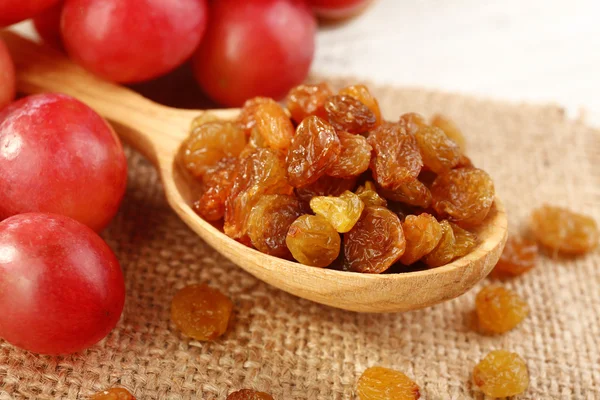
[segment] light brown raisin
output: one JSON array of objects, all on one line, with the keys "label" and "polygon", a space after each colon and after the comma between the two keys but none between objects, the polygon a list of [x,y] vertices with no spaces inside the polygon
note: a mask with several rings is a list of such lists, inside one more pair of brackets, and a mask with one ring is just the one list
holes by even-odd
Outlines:
[{"label": "light brown raisin", "polygon": [[358,100],[365,105],[372,111],[375,116],[376,120],[376,126],[380,124],[382,119],[379,104],[376,98],[373,96],[365,85],[353,85],[344,88],[340,90],[339,95],[347,95],[353,97]]},{"label": "light brown raisin", "polygon": [[239,125],[232,122],[210,122],[198,126],[183,143],[181,149],[182,160],[184,165],[189,172],[196,177],[200,178],[207,170],[223,158],[230,157],[237,157],[242,151],[246,145],[246,138]]},{"label": "light brown raisin", "polygon": [[341,151],[341,146],[340,141],[334,128],[329,124],[323,120],[315,116],[311,116],[303,120],[298,127],[295,135],[292,139],[286,160],[289,183],[295,187],[302,187],[313,183],[323,176],[327,170],[335,164]]},{"label": "light brown raisin", "polygon": [[245,158],[241,159],[235,175],[234,182],[226,202],[224,231],[229,236],[235,239],[242,239],[245,235],[246,221],[251,209],[256,203],[262,194],[292,194],[293,188],[287,183],[285,164],[279,153],[271,149],[258,149]]},{"label": "light brown raisin", "polygon": [[343,131],[354,134],[360,134],[375,128],[377,120],[375,114],[364,104],[356,98],[346,95],[335,95],[329,97],[326,101],[324,107],[327,114],[329,123],[338,131]]},{"label": "light brown raisin", "polygon": [[591,218],[585,215],[574,212],[564,208],[547,205],[544,205],[532,212],[530,226],[536,240],[545,247],[552,250],[567,254],[576,255],[586,253],[597,247],[600,235],[596,222]]},{"label": "light brown raisin", "polygon": [[463,154],[460,158],[458,162],[455,166],[454,168],[473,168],[474,166],[472,162],[468,157]]},{"label": "light brown raisin", "polygon": [[338,135],[341,145],[341,151],[337,160],[327,171],[328,175],[341,178],[351,178],[359,175],[366,171],[369,167],[371,156],[371,147],[368,143],[365,137],[348,133],[339,130]]},{"label": "light brown raisin", "polygon": [[194,130],[200,126],[206,123],[212,122],[216,122],[220,121],[220,118],[216,115],[210,112],[202,112],[202,113],[193,119],[190,126],[190,132]]},{"label": "light brown raisin", "polygon": [[407,133],[414,135],[421,129],[430,126],[426,122],[425,118],[421,115],[417,113],[412,112],[410,113],[406,113],[400,116],[399,123],[402,127],[404,127]]},{"label": "light brown raisin", "polygon": [[433,207],[441,218],[448,218],[462,226],[475,226],[481,224],[487,215],[491,207],[494,200],[495,194],[493,182],[487,173],[482,170],[475,168],[463,168],[452,170],[439,175],[434,182],[431,189],[433,200]]},{"label": "light brown raisin", "polygon": [[324,83],[313,85],[300,85],[291,89],[286,98],[286,105],[291,114],[292,118],[297,124],[301,123],[303,119],[309,116],[317,116],[327,121],[327,115],[324,108],[324,105],[327,98],[333,94],[333,92],[328,84]]},{"label": "light brown raisin", "polygon": [[293,222],[288,231],[286,239],[286,243],[293,257],[302,264],[317,267],[327,267],[339,256],[341,242],[340,235],[330,223],[324,218],[318,215],[303,215]]},{"label": "light brown raisin", "polygon": [[373,173],[373,177],[378,184],[384,188],[389,189],[395,189],[401,185],[416,180],[423,165],[421,155],[416,140],[413,135],[408,134],[405,129],[398,124],[388,123],[384,123],[369,133],[368,142],[373,147],[373,154],[370,167]]},{"label": "light brown raisin", "polygon": [[365,205],[360,198],[355,194],[349,191],[346,191],[339,196],[319,196],[315,197],[310,200],[310,206],[314,213],[323,217],[340,233],[348,232],[356,223],[360,217]]},{"label": "light brown raisin", "polygon": [[356,178],[348,179],[337,178],[325,175],[324,175],[315,182],[309,185],[295,189],[296,194],[302,201],[309,202],[314,196],[338,196],[347,190],[352,191],[356,185]]},{"label": "light brown raisin", "polygon": [[466,151],[466,142],[465,138],[460,130],[453,121],[439,114],[437,114],[432,117],[431,122],[431,126],[439,128],[446,134],[446,136],[456,143],[460,148],[463,153]]},{"label": "light brown raisin", "polygon": [[450,224],[447,220],[442,220],[440,224],[442,231],[442,236],[436,247],[428,254],[422,258],[423,262],[430,267],[437,267],[450,263],[454,257],[456,241],[454,235],[453,230]]},{"label": "light brown raisin", "polygon": [[225,204],[233,185],[233,181],[238,165],[238,158],[224,158],[215,165],[207,170],[202,178],[203,188],[203,193],[198,201],[194,203],[193,208],[201,217],[209,221],[215,221],[223,218],[225,211]]},{"label": "light brown raisin", "polygon": [[256,97],[246,100],[241,110],[240,114],[238,118],[238,122],[247,136],[251,135],[252,131],[256,124],[256,111],[259,106],[265,104],[277,104],[273,99],[265,97]]},{"label": "light brown raisin", "polygon": [[177,327],[185,335],[193,339],[205,341],[214,340],[225,333],[229,322],[233,307],[233,304],[230,299],[219,291],[204,284],[194,284],[186,287],[180,290],[174,297],[171,304],[171,318]]},{"label": "light brown raisin", "polygon": [[359,187],[356,191],[356,193],[366,206],[387,206],[387,202],[386,199],[380,196],[377,191],[376,185],[371,181],[366,181],[364,185]]},{"label": "light brown raisin", "polygon": [[252,245],[258,250],[266,254],[282,258],[290,259],[291,255],[286,244],[286,236],[289,228],[294,221],[303,214],[302,210],[302,206],[299,200],[293,196],[283,195],[262,195],[250,212],[247,221],[246,231],[251,240]]},{"label": "light brown raisin", "polygon": [[255,111],[255,128],[261,135],[268,147],[275,149],[284,151],[288,149],[292,138],[294,134],[294,126],[283,109],[278,103],[272,102],[268,102],[263,104],[258,105]]},{"label": "light brown raisin", "polygon": [[427,208],[431,206],[432,200],[432,196],[430,190],[419,180],[416,179],[411,181],[394,187],[394,189],[390,189],[380,188],[379,191],[386,199],[393,201],[401,202],[406,204],[423,208]]},{"label": "light brown raisin", "polygon": [[350,231],[344,234],[344,253],[349,269],[355,272],[374,273],[382,273],[398,260],[404,252],[406,244],[400,220],[396,214],[384,207],[365,207],[360,219]]},{"label": "light brown raisin", "polygon": [[260,392],[250,389],[243,389],[232,393],[228,396],[226,400],[274,400],[272,396],[264,392]]},{"label": "light brown raisin", "polygon": [[470,253],[478,244],[477,237],[474,233],[468,231],[453,223],[450,223],[454,234],[455,240],[454,255],[453,259],[459,258],[464,256]]},{"label": "light brown raisin", "polygon": [[406,241],[406,249],[400,260],[401,264],[408,265],[412,264],[431,252],[438,244],[442,237],[442,229],[436,218],[429,214],[425,213],[418,215],[408,215],[402,224],[403,231]]},{"label": "light brown raisin", "polygon": [[418,385],[403,373],[391,369],[380,367],[370,367],[364,371],[359,380],[357,386],[357,394],[361,400],[418,400],[420,397],[420,390]]},{"label": "light brown raisin", "polygon": [[525,319],[529,312],[529,307],[515,292],[500,286],[486,286],[476,295],[476,311],[480,327],[484,333],[498,334],[508,332],[514,328]]},{"label": "light brown raisin", "polygon": [[534,268],[537,262],[538,252],[538,247],[536,242],[516,236],[509,236],[501,256],[491,275],[497,278],[515,277],[523,274]]},{"label": "light brown raisin", "polygon": [[479,362],[474,368],[473,373],[473,382],[484,394],[493,398],[501,398],[513,396],[521,394],[525,392],[529,385],[529,375],[527,366],[524,360],[518,354],[509,352],[504,350],[496,350],[488,353],[484,359]]},{"label": "light brown raisin", "polygon": [[136,400],[134,396],[126,389],[122,388],[110,388],[110,389],[93,394],[90,398],[90,400]]},{"label": "light brown raisin", "polygon": [[451,169],[455,167],[459,162],[462,154],[459,146],[445,135],[441,129],[434,127],[423,127],[416,132],[415,137],[419,146],[424,165],[426,167],[438,174]]}]

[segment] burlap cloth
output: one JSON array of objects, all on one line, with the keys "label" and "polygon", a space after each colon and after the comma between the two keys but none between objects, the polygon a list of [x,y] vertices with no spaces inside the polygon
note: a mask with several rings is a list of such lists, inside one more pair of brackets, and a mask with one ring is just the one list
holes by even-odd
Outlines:
[{"label": "burlap cloth", "polygon": [[[108,338],[84,353],[65,357],[36,356],[16,349],[0,340],[0,399],[85,399],[94,391],[113,386],[126,386],[140,399],[225,399],[230,391],[251,387],[272,393],[276,400],[309,399],[355,399],[354,389],[357,379],[368,366],[379,365],[401,370],[420,384],[423,400],[484,399],[471,386],[471,369],[488,351],[501,348],[517,352],[527,360],[531,378],[530,388],[520,399],[600,399],[600,252],[575,260],[553,260],[544,256],[533,272],[505,284],[525,297],[531,308],[531,315],[513,331],[497,337],[485,337],[470,329],[476,289],[455,300],[428,309],[400,314],[376,315],[345,312],[300,299],[263,284],[216,253],[191,232],[167,206],[160,183],[152,166],[137,154],[129,152],[130,182],[122,209],[104,236],[117,254],[125,272],[128,292],[127,303],[121,322]],[[546,201],[580,210],[600,220],[600,132],[567,118],[559,107],[511,104],[413,89],[374,88],[386,116],[395,117],[404,111],[442,112],[454,118],[466,135],[471,159],[494,177],[498,195],[505,201],[513,232],[521,227],[532,208]],[[178,333],[169,319],[170,299],[179,288],[203,281],[227,293],[235,303],[235,318],[227,335],[211,344],[186,339]]]}]

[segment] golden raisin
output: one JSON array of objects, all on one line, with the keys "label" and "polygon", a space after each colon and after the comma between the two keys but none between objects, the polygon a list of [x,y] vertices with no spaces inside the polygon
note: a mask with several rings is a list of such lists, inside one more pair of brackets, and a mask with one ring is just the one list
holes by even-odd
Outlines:
[{"label": "golden raisin", "polygon": [[326,120],[328,119],[324,108],[325,100],[334,93],[326,82],[314,85],[300,85],[292,89],[288,94],[286,100],[286,105],[291,114],[292,118],[297,124],[301,123],[304,118],[314,115]]},{"label": "golden raisin", "polygon": [[295,135],[292,139],[290,147],[286,158],[288,178],[291,185],[295,187],[301,187],[313,183],[323,176],[328,169],[334,165],[338,158],[341,151],[341,144],[335,129],[329,124],[323,120],[315,116],[310,116],[303,120],[298,127]]},{"label": "golden raisin", "polygon": [[358,100],[365,105],[372,111],[375,116],[376,120],[376,125],[379,125],[381,122],[381,113],[379,105],[377,99],[373,96],[365,85],[354,85],[343,88],[339,93],[341,95],[347,95],[352,97]]},{"label": "golden raisin", "polygon": [[404,252],[406,244],[400,220],[396,214],[384,207],[365,207],[360,219],[350,231],[344,234],[344,250],[345,260],[349,269],[355,272],[374,273],[382,273],[398,260]]},{"label": "golden raisin", "polygon": [[91,396],[90,400],[135,400],[135,398],[127,389],[121,388],[112,388],[107,390],[96,393]]},{"label": "golden raisin", "polygon": [[452,227],[447,220],[442,220],[440,223],[442,234],[441,238],[436,247],[428,254],[424,256],[422,260],[430,267],[437,267],[450,263],[454,257],[456,241],[454,235]]},{"label": "golden raisin", "polygon": [[186,287],[180,290],[174,297],[171,304],[171,318],[177,327],[185,335],[191,338],[204,341],[213,340],[224,334],[226,331],[232,311],[233,305],[230,299],[219,291],[204,284],[194,284]]},{"label": "golden raisin", "polygon": [[273,99],[265,97],[255,97],[250,99],[246,100],[241,110],[238,120],[238,122],[247,136],[250,136],[251,133],[256,124],[256,111],[259,106],[265,104],[277,104]]},{"label": "golden raisin", "polygon": [[508,289],[498,286],[486,286],[476,295],[476,311],[478,318],[480,328],[486,333],[504,333],[510,331],[526,318],[529,312],[529,307],[516,293]]},{"label": "golden raisin", "polygon": [[376,186],[372,181],[366,181],[364,185],[359,187],[356,191],[356,193],[366,206],[387,206],[387,202],[386,199],[380,196],[377,191]]},{"label": "golden raisin", "polygon": [[474,166],[472,162],[468,157],[463,154],[460,158],[458,162],[455,166],[454,168],[473,168]]},{"label": "golden raisin", "polygon": [[193,119],[190,127],[190,131],[192,131],[199,127],[201,125],[211,122],[216,122],[220,121],[220,118],[216,115],[210,112],[202,112],[202,113]]},{"label": "golden raisin", "polygon": [[459,258],[464,256],[470,253],[477,245],[477,236],[473,233],[466,230],[455,224],[450,223],[454,234],[455,240],[454,255],[453,259]]},{"label": "golden raisin", "polygon": [[424,117],[417,113],[412,112],[410,113],[406,113],[400,116],[399,123],[402,127],[404,127],[407,133],[414,135],[421,129],[430,126],[426,122]]},{"label": "golden raisin", "polygon": [[246,138],[243,132],[237,124],[230,122],[222,121],[224,122],[211,122],[198,126],[183,143],[181,148],[182,152],[182,160],[184,165],[189,172],[196,177],[200,178],[207,170],[223,158],[230,157],[237,157],[242,151],[246,145]]},{"label": "golden raisin", "polygon": [[238,165],[238,158],[224,158],[215,165],[207,170],[202,178],[203,188],[203,193],[198,201],[194,203],[193,208],[200,216],[209,221],[215,221],[223,218],[225,211],[225,204],[233,185],[233,181]]},{"label": "golden raisin", "polygon": [[503,350],[490,351],[487,356],[476,365],[473,370],[473,383],[486,395],[495,398],[501,398],[518,395],[525,392],[529,385],[529,375],[526,363],[518,354]]},{"label": "golden raisin", "polygon": [[359,175],[366,171],[369,167],[371,156],[371,147],[368,143],[365,137],[348,133],[339,130],[338,135],[341,145],[341,151],[337,160],[327,171],[328,175],[341,178],[351,178]]},{"label": "golden raisin", "polygon": [[283,109],[278,103],[272,102],[268,102],[263,104],[259,104],[255,111],[255,128],[261,135],[268,147],[279,150],[287,150],[290,145],[291,139],[294,134],[294,127]]},{"label": "golden raisin", "polygon": [[377,120],[375,114],[364,104],[356,98],[346,95],[335,95],[329,97],[326,101],[324,107],[330,124],[338,131],[345,131],[354,134],[360,134],[375,128]]},{"label": "golden raisin", "polygon": [[438,244],[442,237],[442,228],[436,219],[430,214],[424,213],[417,216],[413,215],[408,215],[402,224],[402,226],[406,241],[406,249],[400,260],[401,264],[408,265],[412,264],[431,252]]},{"label": "golden raisin", "polygon": [[420,398],[420,391],[418,385],[403,373],[391,369],[380,367],[370,367],[364,371],[359,380],[357,386],[357,394],[361,400],[416,400]]},{"label": "golden raisin", "polygon": [[370,165],[375,181],[384,188],[389,189],[394,189],[417,178],[423,165],[421,155],[416,140],[413,135],[408,134],[405,129],[398,124],[388,123],[384,123],[369,133],[368,142],[373,147],[373,154]]},{"label": "golden raisin", "polygon": [[386,199],[403,203],[423,208],[429,208],[432,202],[432,196],[430,191],[421,181],[414,179],[412,181],[398,185],[391,189],[380,188],[380,192]]},{"label": "golden raisin", "polygon": [[494,200],[495,194],[493,182],[487,173],[482,170],[475,168],[462,168],[445,172],[436,178],[431,188],[431,192],[433,199],[433,207],[441,218],[448,218],[462,226],[473,226],[481,224],[487,215],[491,207]]},{"label": "golden raisin", "polygon": [[228,396],[226,400],[274,400],[272,396],[264,392],[260,392],[250,389],[243,389],[232,393]]},{"label": "golden raisin", "polygon": [[315,197],[310,200],[310,206],[314,213],[323,217],[340,233],[348,232],[356,223],[360,217],[365,205],[357,195],[349,191],[346,191],[339,196],[319,196]]},{"label": "golden raisin", "polygon": [[538,246],[534,241],[514,236],[509,236],[501,256],[491,275],[498,278],[513,277],[518,276],[527,272],[533,268],[537,264],[538,250]]},{"label": "golden raisin", "polygon": [[431,126],[439,128],[444,132],[446,136],[456,143],[460,148],[463,153],[466,151],[466,142],[465,138],[460,130],[453,121],[441,115],[437,114],[432,117]]},{"label": "golden raisin", "polygon": [[283,258],[291,258],[291,254],[288,249],[286,243],[286,237],[288,230],[291,225],[299,216],[303,214],[301,202],[293,196],[283,195],[263,195],[251,210],[247,220],[247,224],[246,231],[251,240],[252,245],[258,250],[266,254]]},{"label": "golden raisin", "polygon": [[337,178],[325,175],[324,175],[315,182],[309,185],[299,188],[295,190],[297,197],[303,201],[308,202],[315,196],[338,196],[347,190],[352,191],[356,185],[356,178],[348,179]]},{"label": "golden raisin", "polygon": [[567,254],[577,255],[591,251],[598,245],[600,234],[597,224],[593,219],[585,215],[574,212],[564,208],[548,205],[545,205],[533,211],[530,224],[531,228],[536,240],[542,245],[552,250]]},{"label": "golden raisin", "polygon": [[303,215],[293,222],[288,231],[286,239],[286,243],[293,257],[298,261],[303,264],[316,267],[327,267],[338,257],[340,249],[341,241],[339,234],[331,224],[324,217],[317,215]]},{"label": "golden raisin", "polygon": [[445,135],[441,129],[434,127],[423,127],[416,132],[415,137],[421,152],[424,166],[438,174],[453,168],[459,163],[461,156],[461,150],[459,146]]},{"label": "golden raisin", "polygon": [[280,157],[279,153],[271,149],[259,149],[240,161],[231,190],[226,202],[224,231],[229,236],[235,239],[241,239],[245,236],[246,220],[252,208],[263,194],[292,194],[293,189],[288,183],[286,177],[285,163]]}]

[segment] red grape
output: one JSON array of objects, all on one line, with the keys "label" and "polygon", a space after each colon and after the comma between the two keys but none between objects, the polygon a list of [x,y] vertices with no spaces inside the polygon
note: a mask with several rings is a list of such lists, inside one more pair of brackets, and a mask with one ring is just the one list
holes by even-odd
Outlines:
[{"label": "red grape", "polygon": [[55,4],[61,0],[0,0],[0,27],[10,25],[32,17]]},{"label": "red grape", "polygon": [[63,10],[61,24],[63,41],[69,55],[87,69],[109,80],[125,83],[140,82],[160,76],[172,70],[184,62],[194,51],[200,42],[206,26],[207,10],[206,0],[66,0]]},{"label": "red grape", "polygon": [[39,35],[45,43],[57,49],[63,49],[62,39],[60,31],[60,22],[63,4],[62,1],[34,17],[33,22],[35,28]]},{"label": "red grape", "polygon": [[308,2],[317,16],[329,19],[344,19],[356,15],[362,11],[371,0],[308,0]]},{"label": "red grape", "polygon": [[6,46],[2,40],[0,40],[0,111],[13,100],[15,96],[15,79],[15,69],[10,55]]},{"label": "red grape", "polygon": [[76,352],[89,347],[105,337],[116,325],[123,310],[125,295],[124,279],[118,261],[109,247],[97,234],[81,223],[61,215],[38,213],[28,213],[14,216],[0,223],[0,315],[0,336],[15,346],[37,353],[48,354],[64,354]]},{"label": "red grape", "polygon": [[108,224],[117,211],[125,191],[127,175],[127,165],[121,144],[109,125],[89,107],[75,99],[61,94],[40,94],[21,99],[0,112],[0,220],[16,214],[27,212],[49,212],[69,216],[98,231]]},{"label": "red grape", "polygon": [[306,77],[314,55],[316,26],[315,18],[303,0],[221,0],[211,4],[211,11],[206,35],[194,57],[194,66],[196,79],[207,94],[219,103],[230,106],[241,106],[246,99],[258,96],[281,98],[294,86],[302,82]]}]

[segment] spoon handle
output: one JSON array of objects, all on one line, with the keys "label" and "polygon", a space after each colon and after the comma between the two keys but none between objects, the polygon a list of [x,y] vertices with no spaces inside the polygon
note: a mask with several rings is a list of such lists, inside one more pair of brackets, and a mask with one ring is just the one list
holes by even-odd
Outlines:
[{"label": "spoon handle", "polygon": [[6,43],[15,64],[17,75],[17,89],[20,93],[29,94],[48,92],[60,92],[74,97],[87,104],[113,124],[122,138],[156,165],[158,164],[157,152],[173,149],[187,133],[193,116],[198,114],[202,111],[178,110],[157,104],[126,88],[103,80],[93,75],[69,60],[64,54],[47,46],[41,45],[8,31],[1,31],[0,37]]}]

